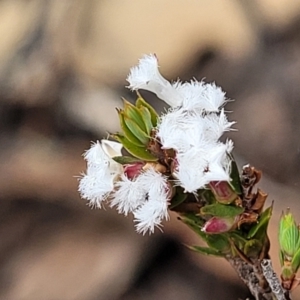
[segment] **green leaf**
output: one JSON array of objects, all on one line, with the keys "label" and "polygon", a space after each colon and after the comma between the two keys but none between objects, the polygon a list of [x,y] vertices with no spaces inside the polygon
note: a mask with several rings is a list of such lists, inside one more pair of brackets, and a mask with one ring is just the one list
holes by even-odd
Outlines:
[{"label": "green leaf", "polygon": [[212,204],[217,202],[216,201],[215,197],[213,193],[210,189],[202,189],[198,191],[198,195],[201,199],[205,200],[208,204]]},{"label": "green leaf", "polygon": [[201,230],[204,223],[204,220],[194,214],[190,213],[186,213],[184,214],[180,214],[180,220],[184,223],[198,235],[204,239],[204,241],[207,235]]},{"label": "green leaf", "polygon": [[122,130],[125,137],[133,144],[137,146],[142,147],[144,146],[142,142],[132,133],[126,124],[124,118],[124,111],[122,110],[117,110],[118,112],[120,124]]},{"label": "green leaf", "polygon": [[246,239],[241,235],[241,231],[236,230],[234,231],[228,233],[228,234],[230,238],[236,246],[237,248],[242,249],[243,249],[248,240]]},{"label": "green leaf", "polygon": [[150,112],[148,108],[142,106],[142,107],[139,108],[139,112],[140,112],[145,125],[147,134],[150,135],[151,131],[153,128],[152,122],[151,120],[151,116]]},{"label": "green leaf", "polygon": [[157,158],[155,157],[151,154],[144,148],[142,147],[138,147],[134,145],[125,137],[120,134],[111,134],[111,137],[115,139],[116,141],[120,142],[129,153],[135,157],[144,161],[157,161]]},{"label": "green leaf", "polygon": [[186,245],[189,249],[194,251],[198,253],[200,253],[206,255],[210,255],[214,256],[223,257],[224,255],[217,250],[206,247],[196,246],[190,246]]},{"label": "green leaf", "polygon": [[231,164],[231,173],[230,175],[231,181],[229,182],[235,192],[239,195],[243,194],[242,193],[242,189],[241,184],[239,171],[236,163],[231,153],[230,158],[232,159]]},{"label": "green leaf", "polygon": [[214,203],[216,204],[207,205],[201,208],[200,212],[204,215],[210,215],[220,217],[227,217],[231,218],[241,214],[244,210],[244,208],[236,206],[226,205],[225,205],[218,203]]},{"label": "green leaf", "polygon": [[171,203],[168,208],[171,210],[175,207],[182,203],[183,202],[184,202],[187,197],[188,194],[186,193],[184,193],[183,189],[181,187],[177,187],[176,190],[176,192],[174,196],[171,200]]},{"label": "green leaf", "polygon": [[292,214],[288,211],[287,213],[282,215],[280,220],[279,227],[279,242],[281,250],[282,250],[288,255],[292,257],[298,249],[299,248],[298,243],[299,245],[299,230],[294,218]]},{"label": "green leaf", "polygon": [[158,115],[154,108],[142,98],[140,94],[138,92],[138,97],[136,101],[136,106],[137,108],[144,107],[148,108],[149,111],[151,115],[151,120],[153,127],[156,127],[157,125],[157,121],[159,116]]},{"label": "green leaf", "polygon": [[294,255],[292,259],[291,265],[293,270],[294,270],[295,274],[298,270],[300,265],[300,248],[299,248]]},{"label": "green leaf", "polygon": [[124,120],[126,124],[130,130],[140,141],[143,145],[147,145],[149,142],[150,137],[142,130],[140,128],[133,120],[129,118],[125,115],[124,118]]},{"label": "green leaf", "polygon": [[203,221],[200,217],[198,217],[193,214],[181,214],[180,218],[182,222],[186,224],[189,227],[208,244],[211,248],[215,249],[224,253],[227,253],[230,249],[230,244],[228,238],[226,234],[221,234],[209,235],[205,233],[201,230],[204,223],[204,219]]},{"label": "green leaf", "polygon": [[283,251],[280,250],[279,253],[280,264],[282,268],[284,265],[284,255]]},{"label": "green leaf", "polygon": [[244,251],[243,251],[247,257],[251,257],[255,258],[259,256],[259,254],[261,251],[263,245],[262,244],[259,240],[255,239],[250,239],[252,240],[247,241],[245,245],[244,246]]},{"label": "green leaf", "polygon": [[258,235],[263,235],[266,233],[268,225],[270,219],[272,214],[273,204],[265,210],[260,216],[258,221],[259,222],[252,226],[252,227],[249,231],[247,237],[249,239],[255,237],[253,236],[257,236],[258,239]]},{"label": "green leaf", "polygon": [[126,156],[116,156],[111,158],[113,159],[113,160],[120,164],[124,165],[129,164],[133,164],[139,162],[140,162],[142,161],[134,157]]},{"label": "green leaf", "polygon": [[215,249],[224,254],[229,252],[230,250],[230,243],[228,237],[228,235],[224,234],[215,234],[213,235],[207,235],[205,239],[206,242],[210,247]]},{"label": "green leaf", "polygon": [[126,117],[127,117],[136,123],[142,131],[146,132],[146,127],[141,114],[137,107],[136,107],[125,99],[123,99],[124,103],[124,113]]}]

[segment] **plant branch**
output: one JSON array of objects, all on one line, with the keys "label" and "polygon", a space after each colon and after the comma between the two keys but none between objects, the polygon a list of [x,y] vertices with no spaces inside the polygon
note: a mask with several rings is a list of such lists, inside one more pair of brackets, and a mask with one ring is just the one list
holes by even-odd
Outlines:
[{"label": "plant branch", "polygon": [[273,292],[276,296],[277,300],[290,300],[289,291],[284,290],[276,274],[273,269],[271,260],[269,259],[263,259],[261,263],[263,273],[271,288]]},{"label": "plant branch", "polygon": [[283,298],[277,298],[277,296],[271,288],[263,273],[263,269],[261,265],[260,260],[254,260],[251,264],[247,262],[240,257],[227,257],[227,260],[237,272],[239,276],[249,289],[251,293],[255,298],[257,300],[273,300],[277,299],[284,300],[290,300],[290,298],[283,294]]}]

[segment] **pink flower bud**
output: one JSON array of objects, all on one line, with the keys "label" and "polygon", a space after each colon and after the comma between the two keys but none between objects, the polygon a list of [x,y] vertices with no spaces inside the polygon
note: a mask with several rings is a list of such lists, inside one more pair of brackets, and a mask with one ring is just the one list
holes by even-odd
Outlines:
[{"label": "pink flower bud", "polygon": [[227,181],[211,181],[209,184],[210,188],[215,196],[216,200],[221,203],[225,204],[229,204],[233,202],[234,200],[238,198],[237,194],[232,189]]},{"label": "pink flower bud", "polygon": [[225,218],[213,217],[207,221],[202,229],[203,232],[210,234],[217,234],[227,232],[231,230],[234,226],[235,225],[234,218]]},{"label": "pink flower bud", "polygon": [[144,164],[143,162],[137,162],[137,163],[126,165],[125,165],[124,169],[124,173],[127,177],[129,179],[133,179],[137,176],[139,175],[143,168]]}]

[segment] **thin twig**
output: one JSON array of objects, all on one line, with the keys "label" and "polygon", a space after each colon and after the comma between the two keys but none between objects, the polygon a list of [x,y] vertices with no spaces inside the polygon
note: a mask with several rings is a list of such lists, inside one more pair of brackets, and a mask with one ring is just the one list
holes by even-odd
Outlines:
[{"label": "thin twig", "polygon": [[277,300],[290,300],[289,292],[283,289],[283,288],[279,279],[273,269],[271,260],[269,259],[263,259],[261,263],[262,270],[265,277],[269,284],[270,288],[271,288],[274,295],[276,296]]}]

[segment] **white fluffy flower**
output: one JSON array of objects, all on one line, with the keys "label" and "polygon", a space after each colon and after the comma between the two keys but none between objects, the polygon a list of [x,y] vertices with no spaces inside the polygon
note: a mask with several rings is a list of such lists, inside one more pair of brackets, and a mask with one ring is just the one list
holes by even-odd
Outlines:
[{"label": "white fluffy flower", "polygon": [[137,180],[141,188],[147,191],[147,198],[142,206],[139,207],[134,213],[137,231],[144,234],[148,231],[153,234],[155,227],[160,227],[163,219],[169,219],[168,210],[168,203],[170,191],[170,187],[167,181],[167,178],[160,173],[156,172],[152,167],[139,176]]},{"label": "white fluffy flower", "polygon": [[181,109],[173,109],[168,112],[160,118],[157,130],[157,136],[160,140],[162,144],[163,148],[171,148],[178,151],[187,151],[190,147],[199,145],[203,145],[204,141],[204,132],[203,128],[205,124],[202,116],[194,112],[188,111]]},{"label": "white fluffy flower", "polygon": [[143,89],[154,93],[161,99],[171,106],[174,107],[178,106],[182,104],[182,99],[172,84],[161,75],[158,69],[158,61],[156,56],[151,54],[152,55],[146,55],[139,60],[139,64],[135,67],[131,68],[129,76],[126,78],[129,83],[129,88],[133,90]]},{"label": "white fluffy flower", "polygon": [[133,212],[135,219],[137,232],[145,234],[148,231],[153,234],[155,227],[160,227],[163,219],[168,219],[168,204],[170,189],[168,181],[167,183],[167,178],[160,173],[156,171],[151,167],[132,179],[127,178],[126,174],[123,174],[120,179],[115,185],[115,190],[112,196],[111,205],[112,207],[116,206],[119,213],[122,213],[126,215],[130,212]]},{"label": "white fluffy flower", "polygon": [[103,201],[105,201],[114,188],[114,183],[117,177],[123,173],[123,167],[112,159],[112,157],[121,155],[122,144],[106,140],[102,140],[100,145],[99,141],[91,146],[91,147],[84,155],[84,157],[87,162],[87,173],[80,179],[79,186],[79,191],[82,197],[83,198],[89,200],[89,204],[96,207],[100,208]]},{"label": "white fluffy flower", "polygon": [[219,87],[216,86],[214,82],[210,84],[205,84],[205,88],[202,96],[204,100],[203,103],[203,109],[208,112],[215,112],[219,111],[219,108],[223,106],[226,102],[225,96],[225,92]]},{"label": "white fluffy flower", "polygon": [[224,132],[229,131],[235,122],[229,122],[223,108],[227,101],[221,88],[212,83],[208,84],[194,80],[183,83],[179,81],[171,83],[163,77],[159,71],[158,61],[156,55],[146,55],[139,60],[139,64],[131,69],[127,79],[130,89],[134,90],[143,89],[154,93],[172,107],[160,118],[155,129],[157,145],[161,145],[162,149],[173,149],[169,152],[174,154],[174,159],[170,167],[167,163],[164,167],[167,171],[168,177],[157,171],[151,164],[141,161],[134,165],[123,166],[114,161],[112,157],[121,155],[122,144],[105,140],[96,143],[85,153],[84,157],[87,162],[87,173],[80,179],[79,188],[82,197],[88,200],[91,206],[101,207],[102,203],[109,198],[111,207],[116,207],[118,212],[126,215],[133,213],[137,231],[143,234],[147,232],[152,233],[156,227],[160,228],[163,220],[169,218],[168,207],[171,195],[172,182],[184,188],[185,192],[196,193],[200,189],[205,188],[210,182],[230,181],[231,163],[230,154],[233,148],[233,142],[228,140],[224,143],[219,141]]},{"label": "white fluffy flower", "polygon": [[224,109],[221,109],[220,113],[217,114],[213,113],[208,114],[203,117],[204,121],[204,132],[208,140],[216,141],[222,136],[224,132],[232,130],[231,126],[235,124],[237,122],[229,122],[226,115],[224,111]]},{"label": "white fluffy flower", "polygon": [[163,148],[171,148],[179,152],[187,151],[192,147],[202,148],[210,152],[209,148],[213,143],[217,142],[224,132],[231,130],[231,126],[236,122],[228,122],[228,121],[223,109],[218,113],[200,114],[194,111],[188,111],[181,108],[179,109],[174,109],[170,110],[160,118],[156,135],[161,141]]},{"label": "white fluffy flower", "polygon": [[199,112],[203,111],[208,112],[218,112],[219,110],[226,102],[225,95],[221,88],[216,86],[215,83],[206,84],[202,81],[193,80],[189,82],[182,83],[178,81],[172,84],[162,76],[159,70],[158,61],[156,56],[152,54],[146,55],[139,60],[139,64],[131,69],[127,79],[129,83],[129,88],[133,90],[143,89],[154,93],[172,107],[182,106],[185,110],[195,110]]},{"label": "white fluffy flower", "polygon": [[111,205],[112,207],[116,206],[119,213],[123,213],[126,217],[129,212],[132,212],[142,205],[144,204],[146,198],[147,190],[141,186],[137,179],[138,178],[131,180],[127,178],[127,175],[123,174],[120,181],[117,182],[115,186],[115,191],[112,198]]},{"label": "white fluffy flower", "polygon": [[230,181],[230,160],[227,155],[232,151],[233,145],[231,141],[225,143],[227,144],[217,143],[209,145],[206,145],[206,148],[192,148],[188,151],[183,153],[178,153],[176,157],[177,165],[174,172],[174,176],[177,178],[179,185],[183,187],[186,192],[195,193],[199,189],[203,188],[211,181]]}]

